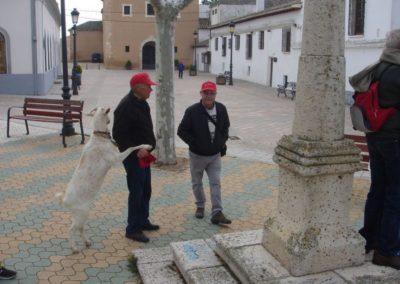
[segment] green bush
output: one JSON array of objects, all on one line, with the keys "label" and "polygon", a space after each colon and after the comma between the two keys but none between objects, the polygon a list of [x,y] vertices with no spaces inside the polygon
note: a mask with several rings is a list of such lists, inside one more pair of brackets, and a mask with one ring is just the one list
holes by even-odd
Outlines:
[{"label": "green bush", "polygon": [[78,64],[76,67],[76,73],[77,73],[81,74],[82,72],[82,67]]},{"label": "green bush", "polygon": [[128,61],[125,63],[125,68],[129,70],[132,69],[132,65],[133,66],[131,61],[130,60],[126,60]]}]

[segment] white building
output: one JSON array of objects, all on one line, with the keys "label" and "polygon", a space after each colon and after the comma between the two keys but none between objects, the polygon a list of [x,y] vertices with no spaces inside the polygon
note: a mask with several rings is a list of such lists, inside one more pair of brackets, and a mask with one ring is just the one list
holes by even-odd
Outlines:
[{"label": "white building", "polygon": [[[301,51],[302,29],[304,0],[257,0],[255,7],[256,12],[237,18],[228,18],[222,22],[216,23],[211,26],[211,36],[209,48],[211,56],[210,72],[214,74],[223,73],[229,71],[230,57],[230,35],[228,26],[231,21],[235,21],[235,31],[233,37],[233,78],[246,80],[272,87],[282,84],[286,75],[288,81],[297,81],[298,62]],[[395,16],[400,13],[400,0],[346,0],[346,34],[345,43],[346,71],[347,77],[357,72],[379,58],[384,45],[385,36],[388,31],[400,27],[400,18]],[[352,90],[347,81],[346,90]],[[224,9],[229,9],[229,5],[225,5]]]},{"label": "white building", "polygon": [[60,64],[60,12],[57,4],[55,0],[2,0],[0,3],[0,94],[37,95],[43,95],[48,92],[57,76],[57,71]]}]

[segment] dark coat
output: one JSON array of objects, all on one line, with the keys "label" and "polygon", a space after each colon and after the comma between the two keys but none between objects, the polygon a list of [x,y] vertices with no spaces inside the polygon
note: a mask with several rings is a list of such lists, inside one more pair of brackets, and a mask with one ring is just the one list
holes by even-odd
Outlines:
[{"label": "dark coat", "polygon": [[114,121],[112,131],[113,137],[117,144],[119,149],[121,152],[127,149],[127,148],[137,146],[141,144],[151,144],[155,149],[156,141],[153,130],[153,126],[150,112],[150,108],[148,104],[145,100],[140,100],[131,92],[122,99],[114,112]]},{"label": "dark coat", "polygon": [[227,111],[225,106],[219,102],[215,102],[217,115],[217,126],[215,130],[215,135],[213,143],[211,143],[211,138],[208,125],[208,116],[205,107],[199,102],[187,108],[178,129],[178,135],[185,143],[189,145],[189,150],[194,153],[199,155],[208,156],[214,155],[221,152],[222,147],[224,146],[228,138],[230,123]]}]

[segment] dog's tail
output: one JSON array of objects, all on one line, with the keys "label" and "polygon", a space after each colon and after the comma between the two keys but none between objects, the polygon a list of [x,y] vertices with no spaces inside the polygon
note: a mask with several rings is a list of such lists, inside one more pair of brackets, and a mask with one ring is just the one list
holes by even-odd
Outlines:
[{"label": "dog's tail", "polygon": [[59,192],[55,194],[54,199],[56,202],[57,200],[62,207],[63,205],[63,201],[65,193],[63,192]]}]

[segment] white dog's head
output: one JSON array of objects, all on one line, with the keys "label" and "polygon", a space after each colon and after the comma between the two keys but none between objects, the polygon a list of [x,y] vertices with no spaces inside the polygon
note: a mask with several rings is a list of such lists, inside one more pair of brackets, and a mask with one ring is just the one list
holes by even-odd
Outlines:
[{"label": "white dog's head", "polygon": [[108,125],[110,122],[109,116],[108,115],[110,111],[110,108],[106,108],[98,107],[94,109],[87,115],[95,117],[93,119],[93,131],[99,131],[104,132],[108,131]]}]

